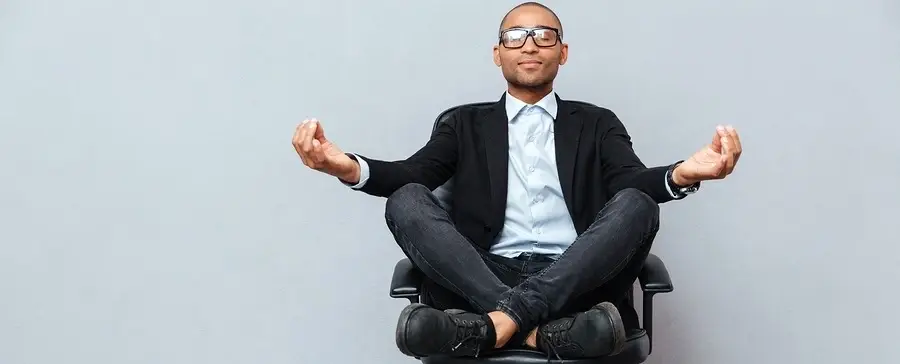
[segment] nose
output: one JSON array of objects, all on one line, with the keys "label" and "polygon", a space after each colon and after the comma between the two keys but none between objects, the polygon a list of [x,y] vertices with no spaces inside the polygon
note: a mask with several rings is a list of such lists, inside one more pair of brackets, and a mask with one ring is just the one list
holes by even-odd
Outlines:
[{"label": "nose", "polygon": [[534,40],[533,36],[529,35],[530,36],[527,36],[524,44],[521,48],[522,52],[527,53],[533,53],[537,52],[539,47],[536,44]]}]

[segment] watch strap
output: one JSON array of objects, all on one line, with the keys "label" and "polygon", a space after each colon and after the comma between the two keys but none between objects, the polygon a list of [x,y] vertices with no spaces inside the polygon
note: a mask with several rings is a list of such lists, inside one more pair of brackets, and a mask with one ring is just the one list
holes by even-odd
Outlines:
[{"label": "watch strap", "polygon": [[687,186],[681,186],[677,185],[674,181],[673,176],[674,171],[677,166],[684,162],[683,160],[675,163],[671,165],[668,169],[666,173],[666,182],[669,188],[673,193],[676,199],[680,199],[684,198],[688,195],[694,193],[698,191],[700,186],[700,182],[695,183]]}]

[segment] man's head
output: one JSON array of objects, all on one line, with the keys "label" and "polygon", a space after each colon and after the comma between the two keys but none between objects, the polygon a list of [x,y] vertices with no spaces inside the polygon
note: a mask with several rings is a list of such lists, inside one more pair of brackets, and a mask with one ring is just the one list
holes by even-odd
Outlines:
[{"label": "man's head", "polygon": [[541,4],[534,2],[527,2],[517,6],[508,12],[501,22],[498,44],[494,46],[494,61],[501,69],[511,88],[527,90],[540,90],[552,88],[552,83],[558,72],[559,66],[565,64],[569,46],[562,42],[562,28],[560,20],[552,10]]}]

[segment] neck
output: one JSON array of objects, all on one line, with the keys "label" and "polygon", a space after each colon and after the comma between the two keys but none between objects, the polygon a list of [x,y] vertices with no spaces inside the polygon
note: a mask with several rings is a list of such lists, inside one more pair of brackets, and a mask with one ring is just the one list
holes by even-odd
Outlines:
[{"label": "neck", "polygon": [[535,104],[549,94],[552,90],[552,84],[547,84],[545,85],[530,87],[525,87],[508,85],[508,93],[512,96],[528,104]]}]

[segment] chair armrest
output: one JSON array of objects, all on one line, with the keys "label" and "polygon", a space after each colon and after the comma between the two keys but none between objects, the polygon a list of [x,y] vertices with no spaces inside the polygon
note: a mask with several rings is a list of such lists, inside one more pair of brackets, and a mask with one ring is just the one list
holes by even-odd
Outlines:
[{"label": "chair armrest", "polygon": [[669,274],[662,260],[654,254],[649,254],[639,275],[639,280],[642,291],[646,293],[663,293],[672,292],[674,288]]},{"label": "chair armrest", "polygon": [[643,327],[647,334],[651,344],[650,353],[652,353],[653,327],[653,296],[658,293],[663,293],[672,292],[674,288],[669,274],[662,260],[655,255],[649,254],[645,261],[639,276],[640,286],[643,292]]},{"label": "chair armrest", "polygon": [[413,303],[418,302],[422,280],[422,273],[416,269],[410,261],[404,258],[399,261],[395,266],[391,282],[390,293],[390,297],[395,298],[407,298]]}]

